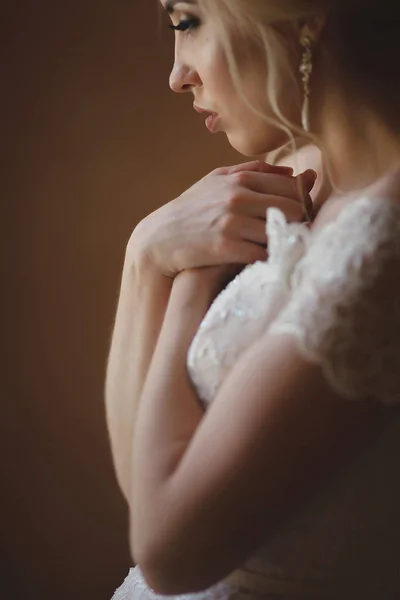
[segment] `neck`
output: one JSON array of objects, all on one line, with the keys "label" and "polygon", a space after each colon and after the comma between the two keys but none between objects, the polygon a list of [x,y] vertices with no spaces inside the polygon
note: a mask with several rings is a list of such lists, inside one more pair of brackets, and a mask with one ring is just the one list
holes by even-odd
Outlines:
[{"label": "neck", "polygon": [[356,108],[354,114],[350,114],[345,102],[341,101],[332,94],[324,115],[320,122],[324,123],[320,133],[325,149],[324,158],[330,168],[334,186],[346,193],[369,187],[388,173],[400,166],[400,141],[378,118],[365,108]]}]

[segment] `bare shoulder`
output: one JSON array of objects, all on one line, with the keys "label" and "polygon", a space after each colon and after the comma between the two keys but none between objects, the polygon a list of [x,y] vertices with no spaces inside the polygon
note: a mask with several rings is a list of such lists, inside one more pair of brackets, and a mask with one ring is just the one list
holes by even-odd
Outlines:
[{"label": "bare shoulder", "polygon": [[367,196],[374,199],[378,202],[390,202],[400,207],[400,169],[399,167],[363,190],[357,193],[341,195],[337,194],[332,194],[322,207],[312,225],[312,230],[316,231],[328,223],[337,219],[338,216],[345,206],[362,196]]},{"label": "bare shoulder", "polygon": [[344,207],[351,201],[349,197],[339,196],[331,196],[325,203],[321,208],[316,217],[312,225],[312,230],[316,231],[330,222],[336,220],[339,214]]},{"label": "bare shoulder", "polygon": [[395,204],[400,205],[400,167],[398,167],[377,181],[368,189],[368,193],[371,197],[382,198]]}]

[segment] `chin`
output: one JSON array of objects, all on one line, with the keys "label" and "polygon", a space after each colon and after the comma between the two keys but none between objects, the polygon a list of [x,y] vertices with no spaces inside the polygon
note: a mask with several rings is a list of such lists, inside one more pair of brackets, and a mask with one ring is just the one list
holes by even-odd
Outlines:
[{"label": "chin", "polygon": [[257,146],[248,141],[235,139],[233,140],[228,136],[227,136],[229,143],[234,150],[246,157],[251,158],[256,158],[265,152],[265,150],[261,149]]},{"label": "chin", "polygon": [[260,136],[256,139],[249,136],[231,135],[227,133],[227,138],[230,144],[234,149],[245,157],[256,158],[267,154],[281,147],[286,140],[282,141],[281,132],[279,134],[274,136],[274,135],[260,139]]}]

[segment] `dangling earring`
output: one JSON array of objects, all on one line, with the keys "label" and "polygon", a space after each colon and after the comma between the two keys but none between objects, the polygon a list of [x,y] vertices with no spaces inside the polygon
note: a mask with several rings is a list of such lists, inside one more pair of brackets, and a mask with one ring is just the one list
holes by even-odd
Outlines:
[{"label": "dangling earring", "polygon": [[302,124],[303,128],[306,132],[310,131],[309,101],[310,95],[310,80],[313,68],[312,59],[312,35],[308,26],[304,26],[301,35],[300,42],[303,48],[303,53],[301,65],[299,69],[302,77],[304,96],[302,111]]}]

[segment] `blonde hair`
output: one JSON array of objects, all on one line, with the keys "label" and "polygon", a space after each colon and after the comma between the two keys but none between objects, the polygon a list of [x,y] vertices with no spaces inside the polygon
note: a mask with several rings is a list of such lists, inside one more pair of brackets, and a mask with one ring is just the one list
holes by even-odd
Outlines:
[{"label": "blonde hair", "polygon": [[[283,86],[289,77],[300,87],[299,64],[294,68],[288,41],[290,35],[295,34],[300,41],[300,23],[324,15],[326,23],[318,45],[325,64],[329,66],[329,75],[348,98],[362,103],[376,113],[395,134],[400,133],[400,119],[398,113],[399,91],[390,88],[400,60],[400,43],[399,38],[400,10],[397,2],[382,5],[381,0],[201,0],[201,4],[212,19],[222,43],[234,85],[238,93],[250,108],[267,122],[284,131],[289,140],[285,147],[295,151],[298,146],[295,135],[301,139],[301,146],[306,141],[316,144],[324,153],[322,141],[314,134],[305,132],[295,123],[290,122],[282,112],[279,103]],[[266,96],[274,115],[264,114],[251,105],[241,84],[241,77],[235,53],[237,35],[244,42],[250,39],[252,44],[256,41],[265,51],[268,73],[266,84]],[[326,164],[328,175],[333,185],[329,164]],[[282,154],[282,148],[270,155],[269,160],[278,153]],[[299,99],[303,88],[299,87]]]}]

